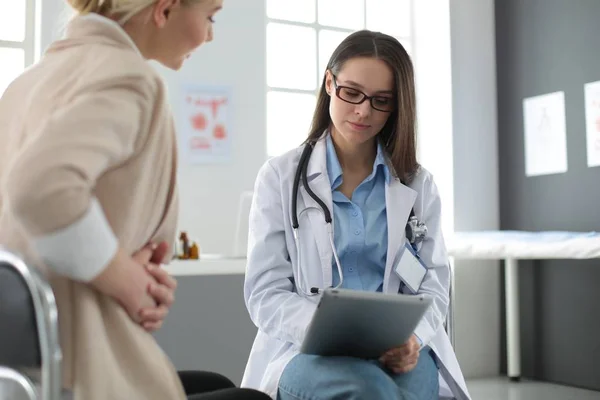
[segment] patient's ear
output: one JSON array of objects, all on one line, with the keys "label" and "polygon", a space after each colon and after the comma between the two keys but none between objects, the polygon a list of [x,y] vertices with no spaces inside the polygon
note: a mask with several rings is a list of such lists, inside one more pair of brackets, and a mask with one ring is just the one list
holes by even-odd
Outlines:
[{"label": "patient's ear", "polygon": [[160,28],[164,27],[167,23],[172,13],[173,9],[181,5],[179,0],[157,0],[153,7],[152,14],[152,18],[157,26]]}]

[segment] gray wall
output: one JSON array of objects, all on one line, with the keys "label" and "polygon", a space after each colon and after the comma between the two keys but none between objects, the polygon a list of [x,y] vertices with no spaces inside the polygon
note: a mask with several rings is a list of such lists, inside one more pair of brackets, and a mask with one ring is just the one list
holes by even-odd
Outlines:
[{"label": "gray wall", "polygon": [[226,376],[239,386],[254,338],[257,331],[250,319],[243,300],[243,275],[224,275],[222,276],[191,276],[179,277],[175,303],[165,321],[164,325],[155,335],[157,341],[179,370],[191,369],[217,372]]},{"label": "gray wall", "polygon": [[[454,172],[454,227],[456,231],[494,230],[499,228],[499,212],[497,140],[496,68],[494,18],[494,0],[450,0],[451,57],[452,63],[452,89]],[[500,367],[500,327],[500,280],[498,263],[493,261],[456,261],[456,351],[466,377],[481,377],[498,375]]]},{"label": "gray wall", "polygon": [[[600,197],[600,168],[587,168],[583,83],[600,80],[600,49],[597,43],[600,36],[600,0],[498,0],[496,4],[496,27],[498,74],[500,197],[501,229],[597,231],[600,227],[598,204]],[[528,262],[521,271],[523,376],[600,390],[600,294],[597,289],[600,278],[600,263],[596,261],[558,261]],[[568,172],[564,174],[533,177],[525,177],[522,98],[555,91],[565,91],[568,158]]]}]

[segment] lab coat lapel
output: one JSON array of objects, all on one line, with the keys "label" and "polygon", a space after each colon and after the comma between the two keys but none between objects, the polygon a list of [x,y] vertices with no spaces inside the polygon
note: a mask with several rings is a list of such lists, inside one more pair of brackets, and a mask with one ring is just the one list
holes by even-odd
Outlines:
[{"label": "lab coat lapel", "polygon": [[401,183],[398,178],[392,178],[386,186],[385,194],[388,232],[388,240],[386,264],[385,270],[383,292],[397,293],[400,285],[400,278],[392,271],[398,261],[406,242],[405,229],[411,210],[415,202],[417,196],[417,192]]},{"label": "lab coat lapel", "polygon": [[[318,210],[308,210],[300,217],[301,210],[298,211],[299,219],[299,223],[302,227],[302,220],[308,218],[316,243],[319,254],[323,276],[323,287],[327,288],[332,285],[332,260],[333,254],[325,221],[321,208],[315,200],[310,196],[301,183],[299,193],[300,191],[304,204],[304,208],[315,208]],[[331,187],[327,173],[326,156],[326,141],[322,139],[316,143],[311,156],[307,170],[307,178],[309,182],[310,188],[327,206],[333,218],[333,205]],[[333,231],[333,221],[331,228]]]}]

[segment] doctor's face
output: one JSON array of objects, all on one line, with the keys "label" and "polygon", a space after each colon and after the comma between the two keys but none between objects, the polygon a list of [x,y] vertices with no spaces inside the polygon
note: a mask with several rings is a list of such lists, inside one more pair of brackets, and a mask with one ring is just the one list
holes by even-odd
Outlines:
[{"label": "doctor's face", "polygon": [[351,145],[360,145],[371,141],[383,128],[389,117],[396,108],[394,93],[394,83],[393,72],[386,62],[375,58],[365,58],[361,57],[347,60],[337,75],[327,70],[326,85],[327,92],[331,98],[329,110],[334,130],[333,135]]}]

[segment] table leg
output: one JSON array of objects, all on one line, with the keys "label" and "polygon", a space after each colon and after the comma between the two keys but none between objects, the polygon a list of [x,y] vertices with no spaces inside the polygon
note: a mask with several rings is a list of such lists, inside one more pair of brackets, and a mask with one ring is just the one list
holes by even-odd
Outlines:
[{"label": "table leg", "polygon": [[505,259],[505,291],[506,313],[506,328],[507,350],[507,362],[508,376],[511,380],[516,381],[520,380],[521,370],[520,331],[519,306],[519,291],[518,268],[518,261],[514,259]]}]

